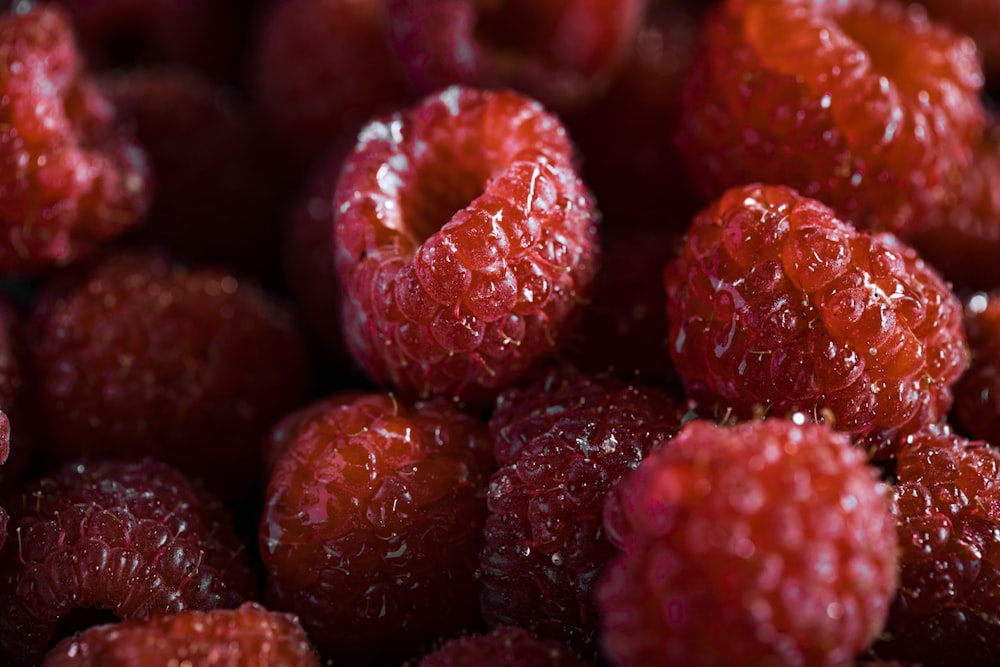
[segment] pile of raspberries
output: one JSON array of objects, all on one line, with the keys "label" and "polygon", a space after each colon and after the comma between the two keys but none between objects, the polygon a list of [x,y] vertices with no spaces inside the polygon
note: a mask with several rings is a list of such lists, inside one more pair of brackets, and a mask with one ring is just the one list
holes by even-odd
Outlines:
[{"label": "pile of raspberries", "polygon": [[994,667],[1000,664],[1000,449],[1000,338],[1000,19],[998,0],[323,0],[1,0],[0,29],[0,665],[15,667],[875,667]]}]

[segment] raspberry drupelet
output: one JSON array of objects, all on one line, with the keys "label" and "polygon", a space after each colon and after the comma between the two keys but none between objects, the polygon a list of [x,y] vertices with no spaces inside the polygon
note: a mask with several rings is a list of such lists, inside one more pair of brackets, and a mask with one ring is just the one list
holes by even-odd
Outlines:
[{"label": "raspberry drupelet", "polygon": [[666,443],[680,427],[683,410],[679,401],[656,389],[630,385],[613,378],[586,376],[571,368],[557,368],[524,389],[511,389],[501,394],[490,422],[495,456],[502,467],[493,475],[486,495],[490,512],[485,529],[486,543],[480,556],[482,614],[490,625],[513,625],[528,628],[542,637],[563,640],[582,653],[594,654],[599,626],[593,591],[595,581],[616,550],[603,534],[602,515],[605,495],[653,449]]},{"label": "raspberry drupelet", "polygon": [[788,185],[831,206],[842,218],[866,228],[893,231],[905,237],[921,226],[928,210],[948,197],[954,174],[970,165],[973,145],[985,122],[979,95],[984,79],[973,41],[928,20],[925,13],[883,0],[729,0],[714,10],[702,30],[703,42],[685,86],[677,142],[693,179],[707,196],[718,196],[725,188],[756,181]]},{"label": "raspberry drupelet", "polygon": [[971,352],[970,367],[955,386],[954,420],[966,435],[992,443],[1000,443],[1000,346],[1000,292],[984,293],[974,293],[966,302],[964,323]]},{"label": "raspberry drupelet", "polygon": [[557,641],[541,639],[527,630],[514,626],[500,626],[486,634],[470,636],[454,639],[446,643],[440,649],[420,659],[417,667],[583,667],[586,663],[567,646]]},{"label": "raspberry drupelet", "polygon": [[830,209],[785,187],[753,184],[729,190],[694,219],[680,257],[665,269],[670,354],[690,396],[709,410],[743,419],[762,413],[783,416],[799,410],[848,433],[878,459],[891,456],[902,437],[944,417],[952,405],[952,386],[967,365],[968,353],[961,323],[961,305],[945,283],[910,249],[890,235],[865,233],[838,219]]},{"label": "raspberry drupelet", "polygon": [[236,606],[252,594],[252,580],[242,545],[236,540],[228,513],[176,470],[162,463],[148,460],[136,462],[110,461],[67,465],[24,489],[19,506],[11,507],[11,544],[0,561],[0,657],[5,665],[37,665],[56,637],[58,624],[67,622],[75,615],[96,607],[120,619],[145,619],[163,613]]},{"label": "raspberry drupelet", "polygon": [[897,582],[897,539],[888,490],[851,440],[821,424],[810,424],[801,419],[752,421],[728,428],[700,420],[689,422],[668,445],[651,453],[616,489],[604,508],[606,530],[623,551],[605,570],[597,589],[606,655],[618,667],[645,665],[754,666],[844,666],[873,641],[882,627]]},{"label": "raspberry drupelet", "polygon": [[47,284],[40,294],[28,323],[30,353],[37,382],[45,451],[59,460],[110,457],[129,459],[154,456],[202,478],[230,500],[241,500],[251,491],[257,478],[259,442],[275,420],[304,401],[311,385],[306,346],[288,307],[275,297],[223,270],[188,268],[155,254],[124,251],[65,274]]},{"label": "raspberry drupelet", "polygon": [[321,663],[296,617],[292,615],[269,611],[258,604],[248,602],[235,609],[218,609],[207,611],[184,611],[176,614],[156,616],[144,621],[132,620],[94,627],[77,636],[64,639],[45,658],[42,667],[146,667],[180,665],[187,667],[320,667]]},{"label": "raspberry drupelet", "polygon": [[373,380],[411,397],[442,396],[487,405],[498,391],[525,373],[539,358],[551,354],[575,322],[597,267],[597,212],[593,199],[574,171],[572,145],[563,126],[537,103],[512,92],[453,87],[426,98],[413,109],[368,124],[345,163],[335,194],[335,259],[342,292],[342,322],[348,350]]},{"label": "raspberry drupelet", "polygon": [[146,155],[119,124],[114,107],[85,72],[67,16],[57,9],[41,7],[22,14],[10,13],[0,15],[0,59],[6,64],[0,71],[0,274],[34,274],[73,261],[133,227],[147,211],[150,194],[150,176]]},{"label": "raspberry drupelet", "polygon": [[485,425],[443,401],[406,404],[389,394],[363,394],[348,397],[332,396],[325,411],[308,408],[304,418],[292,417],[286,427],[296,429],[285,438],[271,471],[260,528],[259,546],[268,575],[265,595],[270,607],[295,612],[324,657],[343,664],[387,664],[417,655],[420,646],[441,637],[480,628],[476,567],[485,516],[484,486],[493,466],[489,433]]},{"label": "raspberry drupelet", "polygon": [[1000,663],[1000,477],[1000,453],[985,442],[971,442],[952,433],[947,426],[933,426],[911,436],[898,456],[895,513],[898,524],[901,570],[900,587],[880,642],[873,651],[879,656],[917,662],[927,667],[986,667]]}]

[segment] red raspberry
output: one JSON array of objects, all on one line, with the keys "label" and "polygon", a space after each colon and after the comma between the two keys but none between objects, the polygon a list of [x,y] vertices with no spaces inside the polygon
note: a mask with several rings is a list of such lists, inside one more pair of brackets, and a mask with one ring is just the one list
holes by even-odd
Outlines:
[{"label": "red raspberry", "polygon": [[69,262],[132,227],[147,210],[149,195],[149,175],[145,155],[120,127],[113,107],[84,73],[68,20],[62,12],[50,8],[0,15],[0,58],[5,64],[0,75],[0,273],[31,273]]},{"label": "red raspberry", "polygon": [[971,365],[956,385],[954,415],[956,422],[961,425],[963,431],[974,438],[992,443],[1000,443],[1000,360],[1000,293],[976,293],[966,301],[964,324],[971,350]]},{"label": "red raspberry", "polygon": [[933,18],[947,24],[959,32],[972,37],[984,62],[984,67],[989,81],[1000,74],[1000,31],[996,30],[1000,23],[1000,4],[993,0],[918,0]]},{"label": "red raspberry", "polygon": [[489,88],[511,87],[522,91],[555,109],[564,110],[583,105],[606,86],[609,78],[620,66],[632,44],[645,7],[645,0],[505,0],[486,2],[474,0],[387,0],[387,17],[393,46],[410,79],[419,90],[427,93],[452,83]]},{"label": "red raspberry", "polygon": [[807,424],[803,415],[796,422],[777,419],[749,422],[728,429],[698,420],[688,423],[668,445],[655,451],[617,487],[617,496],[610,497],[606,512],[607,530],[624,551],[606,570],[597,588],[605,648],[611,661],[618,666],[666,664],[711,666],[718,665],[844,665],[874,640],[882,626],[897,583],[896,534],[886,487],[847,437],[819,424]]},{"label": "red raspberry", "polygon": [[268,611],[256,603],[246,603],[234,610],[186,611],[171,615],[156,616],[145,621],[124,621],[117,624],[94,627],[78,636],[65,639],[47,655],[42,667],[129,667],[161,665],[183,665],[187,667],[320,667],[320,663],[297,619],[292,615]]},{"label": "red raspberry", "polygon": [[275,607],[297,613],[310,636],[325,655],[350,665],[359,660],[382,664],[416,655],[419,645],[472,624],[478,628],[478,587],[474,574],[482,537],[485,479],[492,466],[489,435],[485,426],[444,402],[404,404],[389,394],[364,394],[342,402],[334,396],[330,409],[290,422],[299,426],[274,464],[260,527],[260,549],[268,572],[267,595]]},{"label": "red raspberry", "polygon": [[974,140],[983,127],[984,113],[978,96],[984,80],[973,43],[897,3],[878,0],[729,0],[712,14],[703,30],[704,43],[686,85],[677,140],[693,178],[707,196],[716,196],[728,187],[754,181],[788,185],[831,206],[842,217],[864,227],[909,233],[917,229],[928,207],[941,201],[948,193],[952,173],[970,165]]},{"label": "red raspberry", "polygon": [[694,219],[681,257],[666,269],[670,354],[692,398],[744,419],[762,411],[780,416],[800,410],[851,434],[878,458],[891,456],[901,437],[943,417],[952,405],[951,386],[965,368],[968,357],[961,325],[961,305],[941,279],[910,250],[889,235],[860,232],[836,218],[830,209],[785,187],[750,185],[730,190]]},{"label": "red raspberry", "polygon": [[141,239],[161,246],[184,262],[220,264],[273,283],[280,271],[274,249],[280,240],[279,217],[280,205],[277,169],[250,114],[229,91],[182,70],[148,70],[116,75],[101,80],[102,89],[119,109],[122,120],[134,129],[150,158],[157,185],[148,215],[138,230]]},{"label": "red raspberry", "polygon": [[419,662],[418,667],[584,667],[584,661],[565,645],[555,641],[540,639],[525,629],[511,626],[499,626],[487,634],[464,637],[451,640],[438,650],[426,656]]},{"label": "red raspberry", "polygon": [[145,619],[156,614],[236,606],[251,592],[251,582],[248,568],[225,511],[187,481],[179,472],[157,461],[127,462],[72,463],[25,489],[20,506],[12,509],[13,530],[18,549],[7,549],[0,570],[0,656],[6,665],[37,664],[55,637],[59,620],[66,621],[77,610],[101,608],[122,619]]},{"label": "red raspberry", "polygon": [[323,155],[328,146],[344,133],[353,132],[375,115],[409,103],[413,98],[401,69],[393,56],[385,30],[383,0],[271,0],[258,24],[253,51],[251,90],[256,103],[289,159],[298,167],[306,167]]},{"label": "red raspberry", "polygon": [[157,458],[205,478],[231,498],[242,497],[256,481],[259,441],[273,422],[308,396],[309,376],[306,348],[287,308],[273,297],[221,270],[190,270],[152,254],[123,253],[73,273],[43,289],[29,322],[30,347],[37,378],[48,450],[64,460],[80,457]]},{"label": "red raspberry", "polygon": [[336,192],[336,264],[343,294],[344,334],[351,353],[373,379],[412,396],[444,395],[474,402],[489,402],[498,390],[524,374],[542,356],[551,353],[570,328],[596,270],[596,212],[593,200],[571,166],[572,146],[560,122],[534,102],[514,93],[453,87],[425,99],[413,110],[371,123],[362,132],[354,152],[347,159]]},{"label": "red raspberry", "polygon": [[490,511],[485,530],[486,544],[480,556],[482,589],[481,606],[485,620],[492,625],[509,624],[529,628],[543,637],[560,639],[585,652],[595,650],[598,618],[591,591],[600,572],[616,551],[603,535],[602,516],[605,493],[652,450],[671,438],[680,427],[682,410],[674,400],[658,390],[629,385],[611,378],[589,378],[574,370],[565,368],[553,371],[528,389],[512,389],[502,393],[490,423],[496,457],[502,467],[491,479],[487,499]]},{"label": "red raspberry", "polygon": [[984,442],[970,442],[954,434],[946,427],[934,427],[910,437],[897,459],[896,512],[901,553],[901,583],[889,616],[883,641],[874,651],[881,656],[921,662],[926,667],[965,667],[995,665],[1000,661],[1000,461],[1000,454]]}]

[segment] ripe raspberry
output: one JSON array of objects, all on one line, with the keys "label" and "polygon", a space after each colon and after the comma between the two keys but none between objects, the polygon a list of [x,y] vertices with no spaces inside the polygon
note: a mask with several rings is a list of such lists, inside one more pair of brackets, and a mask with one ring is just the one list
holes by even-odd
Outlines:
[{"label": "ripe raspberry", "polygon": [[187,667],[320,667],[320,663],[297,619],[293,615],[272,612],[255,603],[245,603],[235,610],[185,611],[170,615],[157,616],[145,621],[129,621],[91,628],[79,636],[65,639],[47,655],[42,667],[128,667],[162,665],[183,665]]},{"label": "ripe raspberry", "polygon": [[693,179],[707,196],[716,196],[728,187],[754,181],[788,185],[831,206],[840,216],[861,226],[907,234],[917,230],[927,209],[947,196],[952,174],[969,166],[974,142],[985,121],[979,97],[983,76],[973,43],[899,4],[877,0],[729,0],[711,15],[703,31],[704,41],[686,85],[677,140]]},{"label": "ripe raspberry", "polygon": [[419,645],[472,624],[478,628],[478,586],[474,576],[485,514],[484,485],[492,465],[489,433],[484,425],[443,402],[404,404],[389,394],[364,394],[338,404],[335,396],[330,409],[301,419],[288,447],[274,464],[260,526],[260,549],[268,572],[267,595],[274,607],[297,613],[310,636],[326,657],[352,665],[359,660],[382,664],[416,655]]},{"label": "ripe raspberry", "polygon": [[628,53],[645,8],[645,0],[503,0],[491,2],[472,0],[387,0],[387,17],[392,44],[411,81],[420,91],[429,92],[451,84],[490,88],[510,87],[524,92],[554,109],[562,111],[585,104],[605,87]]},{"label": "ripe raspberry", "polygon": [[970,442],[952,433],[947,427],[932,427],[910,437],[897,459],[896,514],[901,552],[901,579],[899,592],[890,612],[883,640],[874,651],[883,657],[917,661],[927,667],[955,667],[996,665],[1000,660],[1000,465],[1000,454],[984,442]]},{"label": "ripe raspberry", "polygon": [[383,1],[377,0],[270,0],[258,24],[252,51],[251,87],[255,102],[289,160],[297,167],[305,168],[323,155],[328,146],[345,133],[353,132],[375,115],[410,103],[414,97],[407,84],[403,72],[393,56],[385,30]]},{"label": "ripe raspberry", "polygon": [[0,69],[0,268],[0,273],[37,273],[52,266],[69,262],[132,227],[147,210],[150,188],[145,154],[120,127],[113,107],[83,71],[67,16],[52,8],[39,8],[22,14],[8,13],[0,16],[0,58],[6,65]]},{"label": "ripe raspberry", "polygon": [[688,423],[668,445],[655,451],[617,487],[617,495],[608,499],[606,528],[624,551],[606,569],[597,588],[606,653],[615,665],[844,665],[876,638],[897,585],[896,534],[886,487],[847,437],[819,424],[805,424],[773,418],[726,428],[699,420]]},{"label": "ripe raspberry", "polygon": [[452,640],[433,653],[426,656],[419,662],[418,667],[584,667],[584,661],[565,645],[555,641],[541,639],[522,628],[511,626],[499,626],[487,634],[464,637]]},{"label": "ripe raspberry", "polygon": [[1000,23],[1000,4],[993,0],[918,0],[933,18],[950,26],[957,31],[972,37],[983,60],[988,81],[1000,74],[1000,31],[996,30]]},{"label": "ripe raspberry", "polygon": [[122,253],[73,273],[43,289],[29,321],[30,348],[38,384],[47,450],[61,459],[115,457],[132,459],[151,456],[203,477],[230,498],[244,497],[256,481],[259,441],[273,422],[308,396],[308,362],[304,344],[286,307],[251,284],[215,269],[190,270],[151,254]]},{"label": "ripe raspberry", "polygon": [[1000,293],[976,293],[966,302],[964,322],[971,352],[971,365],[956,385],[954,414],[956,422],[960,424],[964,432],[974,438],[992,443],[1000,443],[1000,421],[997,416],[1000,411]]},{"label": "ripe raspberry", "polygon": [[602,512],[605,494],[650,451],[670,439],[680,427],[682,411],[677,402],[658,390],[634,386],[609,378],[589,378],[570,368],[552,371],[528,389],[512,389],[502,393],[490,423],[496,457],[502,468],[492,476],[487,497],[490,512],[485,529],[486,544],[480,556],[482,613],[490,625],[510,624],[528,628],[543,637],[563,640],[582,652],[594,651],[599,622],[592,593],[596,578],[616,551],[603,535]]},{"label": "ripe raspberry", "polygon": [[148,215],[137,230],[141,240],[163,247],[183,262],[220,264],[273,283],[279,272],[275,248],[279,241],[280,190],[276,166],[248,109],[226,90],[182,70],[148,70],[115,75],[101,79],[101,88],[119,109],[122,120],[133,128],[148,153],[157,185]]},{"label": "ripe raspberry", "polygon": [[346,162],[336,192],[336,263],[343,296],[342,316],[347,347],[372,379],[409,395],[442,395],[477,402],[490,402],[497,391],[525,373],[541,357],[552,352],[571,326],[596,269],[596,212],[594,202],[571,166],[572,146],[562,125],[536,103],[514,93],[453,87],[427,98],[410,111],[368,124]]},{"label": "ripe raspberry", "polygon": [[72,616],[75,610],[101,608],[122,619],[145,619],[156,614],[234,606],[250,593],[251,582],[248,568],[225,511],[187,481],[179,472],[157,461],[107,462],[68,465],[24,490],[20,506],[12,508],[12,535],[16,535],[17,549],[7,549],[0,568],[0,656],[6,665],[37,664],[55,637],[58,622]]},{"label": "ripe raspberry", "polygon": [[781,416],[799,410],[850,434],[879,458],[892,455],[901,437],[946,416],[952,402],[951,386],[965,368],[968,356],[962,331],[960,303],[941,280],[916,254],[889,235],[860,232],[836,218],[830,209],[785,187],[750,185],[730,190],[694,219],[681,257],[666,269],[670,353],[691,397],[745,419],[760,411]]}]

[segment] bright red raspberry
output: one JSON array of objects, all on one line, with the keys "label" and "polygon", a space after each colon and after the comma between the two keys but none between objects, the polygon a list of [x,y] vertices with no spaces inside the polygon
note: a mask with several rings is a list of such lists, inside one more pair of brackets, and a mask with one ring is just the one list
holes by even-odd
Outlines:
[{"label": "bright red raspberry", "polygon": [[487,634],[469,636],[451,640],[435,652],[419,660],[418,667],[584,667],[584,661],[568,647],[556,641],[541,639],[525,629],[512,626],[499,626]]},{"label": "bright red raspberry", "polygon": [[897,582],[897,539],[888,490],[847,437],[800,415],[798,420],[768,419],[725,428],[698,419],[687,424],[668,445],[653,452],[618,486],[606,509],[607,531],[624,550],[605,571],[597,588],[606,654],[615,665],[771,665],[845,665],[876,638],[885,619]]},{"label": "bright red raspberry", "polygon": [[971,366],[955,386],[954,418],[966,434],[989,443],[1000,443],[1000,346],[1000,293],[976,293],[966,301],[964,323],[971,352]]},{"label": "bright red raspberry", "polygon": [[645,0],[503,0],[488,2],[470,0],[387,0],[387,17],[392,44],[412,83],[420,90],[427,93],[451,84],[488,88],[512,87],[525,93],[560,111],[583,105],[603,89],[629,52],[645,9]]},{"label": "bright red raspberry", "polygon": [[249,282],[217,269],[189,269],[152,254],[122,253],[76,271],[48,285],[42,292],[28,323],[30,349],[37,380],[47,450],[63,460],[85,457],[156,458],[203,477],[229,498],[241,498],[252,489],[257,477],[259,442],[276,419],[304,401],[310,387],[307,350],[287,306]]},{"label": "bright red raspberry", "polygon": [[475,402],[489,402],[498,390],[520,377],[541,357],[552,353],[571,327],[597,268],[596,205],[572,167],[572,146],[563,126],[537,103],[514,93],[453,87],[429,97],[411,110],[368,124],[346,162],[336,192],[336,264],[343,294],[342,317],[347,347],[372,379],[410,396],[447,396]]},{"label": "bright red raspberry", "polygon": [[756,181],[788,185],[831,206],[840,216],[861,226],[906,234],[918,229],[928,208],[947,197],[952,173],[966,168],[972,160],[972,148],[985,120],[979,93],[984,80],[973,42],[929,21],[922,12],[909,11],[904,4],[877,0],[730,0],[713,12],[703,30],[703,44],[687,81],[677,141],[695,182],[707,196],[717,196],[728,187]]},{"label": "bright red raspberry", "polygon": [[382,664],[414,656],[420,645],[470,626],[479,628],[478,589],[475,573],[485,515],[484,486],[492,465],[490,437],[485,425],[444,402],[406,404],[389,394],[361,394],[343,402],[334,396],[327,411],[312,411],[303,419],[292,418],[293,434],[273,466],[260,527],[260,550],[268,572],[267,598],[274,607],[298,614],[307,632],[326,657],[351,665],[360,660]]},{"label": "bright red raspberry", "polygon": [[258,22],[252,53],[251,89],[256,105],[267,122],[285,155],[296,167],[305,168],[321,157],[332,143],[345,133],[352,133],[374,116],[409,103],[415,98],[391,50],[386,32],[383,0],[270,0]]},{"label": "bright red raspberry", "polygon": [[101,88],[118,109],[123,122],[132,127],[147,153],[157,180],[149,213],[137,230],[140,240],[160,246],[181,261],[222,265],[273,284],[279,273],[276,248],[280,241],[280,182],[278,169],[259,128],[249,112],[230,91],[184,70],[146,70],[108,76],[100,81]]},{"label": "bright red raspberry", "polygon": [[92,250],[135,225],[148,209],[150,186],[145,154],[119,124],[114,107],[85,74],[66,15],[54,8],[38,8],[22,14],[8,13],[0,16],[0,59],[6,64],[0,70],[0,274],[35,273],[68,262]]},{"label": "bright red raspberry", "polygon": [[217,609],[209,611],[184,611],[176,614],[156,616],[144,621],[133,620],[90,628],[80,635],[63,640],[46,657],[42,667],[122,667],[183,665],[187,667],[320,667],[321,662],[310,644],[297,618],[290,614],[272,612],[255,603],[245,603],[237,609]]},{"label": "bright red raspberry", "polygon": [[7,549],[0,568],[0,656],[6,665],[37,665],[56,637],[58,623],[92,607],[102,609],[120,619],[146,619],[156,614],[236,606],[251,593],[250,571],[225,509],[190,483],[181,473],[162,463],[147,460],[128,463],[118,462],[76,463],[64,467],[27,488],[12,513],[11,535],[17,548]]},{"label": "bright red raspberry", "polygon": [[902,436],[943,418],[952,405],[951,387],[965,368],[968,356],[961,324],[961,305],[944,282],[914,252],[889,235],[860,232],[838,219],[830,209],[785,187],[752,185],[731,189],[694,219],[681,256],[666,269],[670,354],[690,396],[722,413],[729,411],[738,419],[764,413],[780,416],[799,410],[848,433],[880,459],[892,454]]},{"label": "bright red raspberry", "polygon": [[900,587],[880,643],[875,651],[879,656],[919,662],[926,667],[983,667],[1000,663],[1000,453],[984,442],[970,442],[952,433],[946,426],[931,427],[911,436],[898,456],[895,491],[901,566]]},{"label": "bright red raspberry", "polygon": [[650,451],[668,441],[680,427],[683,409],[676,400],[659,390],[632,385],[608,377],[588,377],[569,367],[552,371],[527,389],[511,389],[501,394],[490,423],[496,458],[502,467],[492,477],[486,496],[490,512],[485,529],[486,544],[480,556],[482,613],[489,625],[516,625],[530,629],[543,637],[563,640],[582,652],[593,653],[600,622],[591,591],[602,569],[616,551],[603,535],[602,516],[605,495],[625,473],[635,468]]}]

